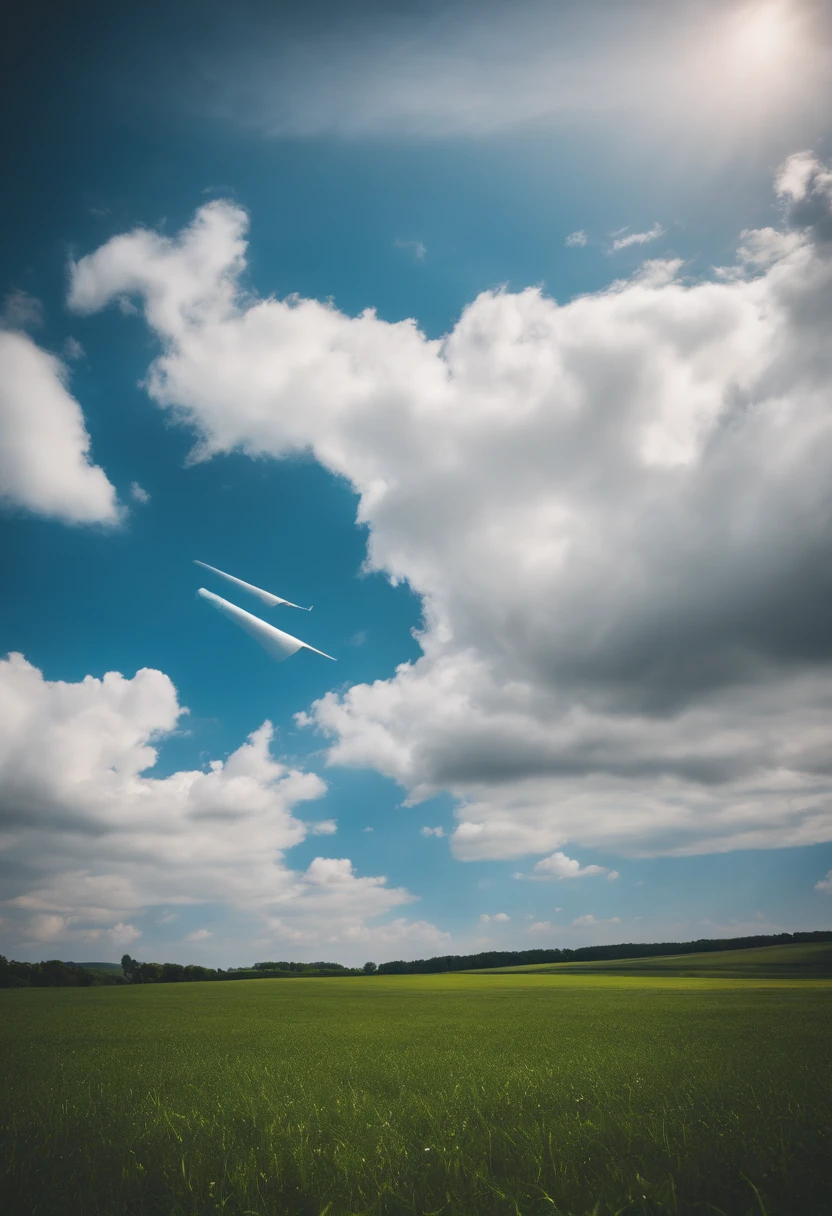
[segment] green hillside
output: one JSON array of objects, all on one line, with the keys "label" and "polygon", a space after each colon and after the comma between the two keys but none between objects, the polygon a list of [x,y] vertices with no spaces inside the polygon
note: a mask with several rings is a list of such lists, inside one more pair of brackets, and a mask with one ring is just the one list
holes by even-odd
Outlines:
[{"label": "green hillside", "polygon": [[682,976],[726,978],[755,978],[805,979],[832,978],[832,942],[761,947],[748,949],[646,958],[540,964],[495,969],[488,973],[581,974],[622,974],[632,976]]}]

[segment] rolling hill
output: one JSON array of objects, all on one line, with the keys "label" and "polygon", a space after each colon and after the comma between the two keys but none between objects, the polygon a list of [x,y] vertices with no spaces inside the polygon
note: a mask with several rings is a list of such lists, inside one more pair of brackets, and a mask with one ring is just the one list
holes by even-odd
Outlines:
[{"label": "rolling hill", "polygon": [[650,976],[688,976],[706,978],[750,978],[813,979],[832,978],[832,943],[801,943],[732,950],[641,958],[598,960],[586,962],[549,963],[489,969],[489,974],[562,974]]}]

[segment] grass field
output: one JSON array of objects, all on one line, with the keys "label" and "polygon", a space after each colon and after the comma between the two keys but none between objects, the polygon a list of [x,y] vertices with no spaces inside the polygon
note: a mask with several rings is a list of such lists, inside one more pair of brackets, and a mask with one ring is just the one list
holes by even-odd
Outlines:
[{"label": "grass field", "polygon": [[504,974],[155,985],[136,987],[0,991],[3,1065],[0,1074],[1,1196],[6,1216],[245,1214],[264,1216],[429,1215],[723,1213],[728,1216],[816,1216],[832,1212],[830,1085],[832,1070],[832,983],[821,978],[776,979],[791,966],[780,961],[749,979],[620,974]]}]

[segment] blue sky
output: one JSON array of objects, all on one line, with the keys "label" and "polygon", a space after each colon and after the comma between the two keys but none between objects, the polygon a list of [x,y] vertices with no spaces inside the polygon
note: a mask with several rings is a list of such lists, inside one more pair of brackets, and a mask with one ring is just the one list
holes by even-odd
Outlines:
[{"label": "blue sky", "polygon": [[[0,473],[2,581],[0,707],[0,951],[22,958],[148,957],[232,965],[269,957],[363,961],[489,948],[696,937],[828,927],[832,910],[829,573],[830,361],[825,342],[832,299],[828,13],[812,3],[634,3],[622,6],[379,5],[331,6],[146,6],[132,15],[91,3],[82,18],[45,3],[17,16],[3,77],[8,192],[0,264]],[[338,658],[337,667],[305,651],[278,665],[195,594],[201,584]],[[197,558],[315,610],[267,609],[192,565]]]}]

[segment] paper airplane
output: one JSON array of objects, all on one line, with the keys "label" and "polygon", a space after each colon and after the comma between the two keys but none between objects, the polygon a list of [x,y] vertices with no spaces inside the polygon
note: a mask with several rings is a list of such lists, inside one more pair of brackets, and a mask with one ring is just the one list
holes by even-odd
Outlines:
[{"label": "paper airplane", "polygon": [[206,599],[216,608],[250,635],[274,658],[280,663],[303,648],[336,662],[334,658],[251,614],[204,588],[199,588],[198,595]]},{"label": "paper airplane", "polygon": [[304,608],[272,593],[257,587],[196,559],[194,563],[213,572],[233,584],[249,592],[271,607],[282,605],[290,606],[311,612],[312,607]]}]

